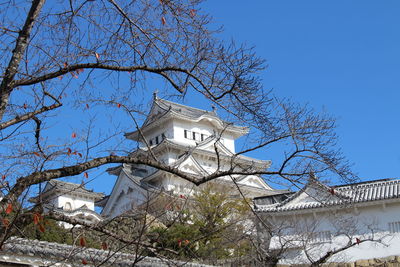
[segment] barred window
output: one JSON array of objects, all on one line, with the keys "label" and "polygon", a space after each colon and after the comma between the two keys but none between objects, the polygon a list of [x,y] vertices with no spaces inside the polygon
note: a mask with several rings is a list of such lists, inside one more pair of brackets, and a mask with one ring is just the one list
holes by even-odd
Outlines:
[{"label": "barred window", "polygon": [[389,230],[391,233],[395,233],[400,232],[400,221],[396,221],[398,222],[392,222],[388,223],[389,229]]},{"label": "barred window", "polygon": [[195,140],[199,140],[200,138],[200,137],[199,133],[190,131],[188,130],[184,130],[184,136],[186,139]]},{"label": "barred window", "polygon": [[310,233],[310,241],[313,243],[318,243],[327,242],[331,241],[331,232],[329,231],[320,231],[322,232],[318,232]]}]

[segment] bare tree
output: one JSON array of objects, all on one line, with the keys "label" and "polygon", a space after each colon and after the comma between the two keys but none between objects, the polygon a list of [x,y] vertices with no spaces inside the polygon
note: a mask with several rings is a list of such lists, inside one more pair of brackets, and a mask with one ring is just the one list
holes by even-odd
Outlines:
[{"label": "bare tree", "polygon": [[[227,45],[217,39],[219,30],[210,26],[211,17],[201,11],[201,1],[191,0],[138,0],[126,1],[108,0],[56,1],[34,0],[30,1],[3,1],[0,5],[1,78],[0,91],[0,154],[3,198],[0,203],[3,221],[0,233],[0,245],[43,211],[41,205],[28,205],[25,200],[42,189],[42,184],[53,179],[79,175],[88,176],[88,171],[112,163],[143,164],[178,176],[197,186],[223,176],[249,174],[262,175],[266,180],[297,186],[302,185],[311,169],[321,177],[334,175],[348,181],[354,178],[336,145],[335,120],[324,114],[316,114],[312,109],[295,104],[286,99],[277,99],[271,92],[264,89],[257,75],[266,68],[264,61],[256,56],[252,49],[232,43]],[[198,177],[163,163],[150,151],[132,156],[122,143],[120,134],[135,125],[139,127],[146,110],[142,103],[153,79],[165,84],[162,96],[182,99],[194,92],[218,107],[226,121],[249,125],[253,131],[247,137],[246,147],[235,154],[228,168],[217,168],[213,173]],[[254,151],[267,151],[276,145],[282,152],[282,159],[266,170],[250,166],[243,167],[234,159],[240,155]],[[134,242],[102,228],[87,225],[93,229],[128,243]],[[72,219],[53,214],[56,219],[76,223]],[[82,113],[79,124],[72,114]],[[98,123],[109,116],[109,123]],[[67,125],[75,125],[68,128],[58,129]]]},{"label": "bare tree", "polygon": [[262,221],[264,224],[259,227],[259,238],[264,239],[256,247],[256,262],[262,266],[275,266],[278,262],[282,264],[307,264],[311,266],[320,266],[328,261],[339,262],[348,262],[352,260],[352,252],[348,251],[353,248],[363,247],[364,243],[368,242],[367,246],[372,244],[383,247],[387,246],[390,241],[390,234],[382,228],[382,223],[378,218],[358,212],[353,203],[348,205],[339,207],[328,208],[324,211],[311,211],[307,213],[299,214],[268,216],[260,214],[259,225]]}]

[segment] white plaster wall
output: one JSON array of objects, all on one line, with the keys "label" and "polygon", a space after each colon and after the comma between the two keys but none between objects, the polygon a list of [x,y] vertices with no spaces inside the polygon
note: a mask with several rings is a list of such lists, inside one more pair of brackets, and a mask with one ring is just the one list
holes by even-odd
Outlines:
[{"label": "white plaster wall", "polygon": [[[352,235],[352,242],[356,242],[356,237],[362,240],[369,238],[373,238],[381,242],[365,242],[348,249],[332,257],[329,261],[338,262],[346,262],[355,261],[361,259],[368,259],[385,257],[393,255],[399,255],[400,247],[400,232],[396,233],[390,233],[389,228],[389,222],[400,222],[400,203],[392,202],[385,205],[371,205],[357,208],[357,209],[352,208],[348,211],[341,210],[336,211],[337,217],[334,218],[335,211],[332,209],[328,213],[300,214],[275,217],[273,225],[280,225],[286,221],[292,220],[296,222],[297,226],[306,220],[314,222],[314,227],[309,228],[316,232],[329,231],[333,234],[341,233]],[[329,242],[317,244],[310,247],[309,253],[316,259],[331,249],[345,246],[350,241],[342,235],[331,238],[333,239]],[[300,249],[292,248],[286,255],[282,261],[283,264],[309,263],[304,253]],[[276,247],[278,238],[274,237],[271,243],[271,247]],[[290,235],[288,231],[283,237],[290,240]]]},{"label": "white plaster wall", "polygon": [[188,145],[196,145],[196,141],[194,140],[188,139],[184,137],[184,130],[195,132],[209,136],[213,134],[213,129],[211,125],[199,122],[200,123],[195,123],[184,121],[178,120],[174,120],[173,123],[173,139],[181,143],[185,143]]},{"label": "white plaster wall", "polygon": [[233,153],[235,153],[235,140],[233,136],[232,135],[224,134],[223,134],[221,139],[221,143],[226,147]]},{"label": "white plaster wall", "polygon": [[172,191],[176,194],[192,195],[195,191],[197,187],[191,183],[189,183],[186,181],[178,177],[169,177],[168,179],[164,179],[162,180],[162,184],[167,191]]},{"label": "white plaster wall", "polygon": [[112,199],[109,199],[110,203],[104,211],[103,215],[108,216],[112,218],[132,209],[133,207],[144,203],[148,199],[147,192],[141,188],[129,178],[126,174],[122,172],[117,184],[113,192]]},{"label": "white plaster wall", "polygon": [[[162,124],[157,127],[154,128],[150,133],[146,133],[145,136],[145,137],[148,143],[151,140],[153,140],[153,145],[155,145],[154,140],[156,136],[159,136],[159,142],[163,141],[162,140],[161,134],[162,136],[163,132],[167,139],[168,138],[172,139],[174,134],[172,123],[171,121],[167,121],[166,123]],[[146,147],[146,145],[145,144],[141,142],[140,145],[140,147]]]},{"label": "white plaster wall", "polygon": [[[216,127],[209,122],[205,120],[198,122],[190,122],[178,120],[173,121],[173,139],[181,143],[194,146],[196,145],[196,141],[190,139],[184,138],[184,130],[189,130],[187,131],[195,132],[209,136],[213,135],[217,131]],[[225,133],[221,137],[220,142],[226,146],[231,152],[235,153],[235,145],[233,136]],[[212,150],[212,148],[209,149]]]},{"label": "white plaster wall", "polygon": [[63,195],[58,197],[58,201],[57,206],[59,208],[65,207],[66,203],[70,201],[72,210],[77,209],[83,206],[84,205],[86,205],[88,208],[89,209],[94,211],[94,201],[92,200],[88,200],[84,198],[76,196],[71,196]]}]

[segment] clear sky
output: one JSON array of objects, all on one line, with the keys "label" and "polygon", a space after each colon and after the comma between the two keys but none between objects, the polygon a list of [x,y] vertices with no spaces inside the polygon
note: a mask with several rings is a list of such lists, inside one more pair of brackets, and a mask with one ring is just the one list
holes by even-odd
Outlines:
[{"label": "clear sky", "polygon": [[349,160],[354,163],[354,171],[364,180],[396,177],[400,176],[400,1],[339,0],[333,1],[307,0],[255,0],[246,2],[235,0],[208,1],[204,5],[204,10],[210,13],[214,18],[216,25],[224,24],[224,38],[254,46],[258,55],[266,59],[269,67],[262,75],[265,88],[273,88],[278,96],[291,98],[301,103],[307,103],[317,109],[324,109],[338,119],[338,133],[342,150]]},{"label": "clear sky", "polygon": [[[400,5],[400,1],[339,0],[333,1],[309,0],[255,0],[246,2],[235,0],[210,0],[202,5],[205,12],[210,13],[214,18],[215,27],[224,25],[224,33],[220,36],[228,41],[232,39],[239,43],[245,43],[250,46],[254,46],[258,56],[266,59],[269,66],[261,75],[265,89],[273,89],[277,96],[290,98],[294,101],[309,105],[317,110],[324,110],[337,118],[338,124],[339,145],[347,158],[354,163],[353,169],[363,181],[386,178],[400,178]],[[101,192],[110,193],[116,178],[105,173],[105,167],[98,171],[91,171],[88,187]],[[143,103],[150,103],[152,91],[163,86],[156,81],[151,81],[152,85],[145,90],[144,96],[132,96],[139,99],[143,98]],[[210,109],[210,104],[195,98],[186,98],[184,103],[200,108]],[[114,107],[103,123],[117,123],[122,111]],[[79,122],[75,119],[84,114],[73,112],[66,115],[72,118],[68,121]],[[262,159],[275,159],[273,154],[250,155]],[[132,121],[120,122],[131,130],[135,128]],[[103,82],[98,84],[99,91],[105,86]],[[81,175],[72,181],[78,182],[83,179]],[[69,128],[73,131],[77,127],[71,124]],[[126,142],[130,149],[134,149],[130,142]],[[90,111],[97,111],[91,107]]]}]

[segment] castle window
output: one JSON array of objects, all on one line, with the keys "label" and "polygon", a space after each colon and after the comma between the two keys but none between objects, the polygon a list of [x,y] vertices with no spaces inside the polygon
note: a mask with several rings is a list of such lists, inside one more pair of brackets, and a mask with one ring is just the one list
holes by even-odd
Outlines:
[{"label": "castle window", "polygon": [[70,202],[66,202],[64,208],[64,210],[72,210],[72,207]]},{"label": "castle window", "polygon": [[397,222],[392,222],[388,223],[389,229],[389,230],[391,233],[395,233],[400,232],[400,221],[395,221]]},{"label": "castle window", "polygon": [[309,238],[312,243],[317,243],[330,242],[331,238],[331,232],[329,231],[324,231],[320,232],[310,233]]},{"label": "castle window", "polygon": [[184,137],[187,139],[198,141],[202,141],[207,137],[203,134],[201,134],[197,132],[193,132],[188,130],[184,130]]},{"label": "castle window", "polygon": [[162,133],[161,138],[162,136],[162,140],[164,140],[166,137],[165,133]]},{"label": "castle window", "polygon": [[154,145],[153,144],[153,142],[152,138],[149,142],[150,146]]},{"label": "castle window", "polygon": [[159,144],[159,137],[157,135],[155,139],[156,144]]}]

